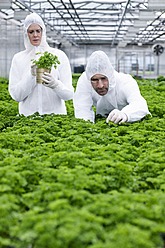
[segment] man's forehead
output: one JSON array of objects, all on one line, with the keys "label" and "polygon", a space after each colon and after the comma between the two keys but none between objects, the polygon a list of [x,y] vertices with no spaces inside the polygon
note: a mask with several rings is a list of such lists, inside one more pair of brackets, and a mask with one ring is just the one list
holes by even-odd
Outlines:
[{"label": "man's forehead", "polygon": [[90,78],[94,78],[107,77],[105,75],[101,74],[96,74],[94,75]]}]

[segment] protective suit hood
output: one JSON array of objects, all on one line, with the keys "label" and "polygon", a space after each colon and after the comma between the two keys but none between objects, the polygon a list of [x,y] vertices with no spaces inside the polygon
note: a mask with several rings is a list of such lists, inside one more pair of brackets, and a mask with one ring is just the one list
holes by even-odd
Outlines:
[{"label": "protective suit hood", "polygon": [[[24,28],[23,26],[24,32],[24,43],[26,50],[35,50],[36,52],[41,51],[41,52],[45,50],[45,49],[49,47],[49,46],[46,40],[46,28],[43,21],[39,15],[35,13],[28,14],[24,21]],[[42,37],[40,45],[37,47],[33,46],[30,42],[27,31],[29,27],[32,24],[38,24],[42,29]]]},{"label": "protective suit hood", "polygon": [[92,53],[88,61],[86,68],[86,75],[88,80],[90,81],[92,77],[96,74],[101,74],[107,77],[109,81],[109,90],[110,90],[115,87],[115,82],[114,73],[115,71],[107,55],[102,51],[96,51]]}]

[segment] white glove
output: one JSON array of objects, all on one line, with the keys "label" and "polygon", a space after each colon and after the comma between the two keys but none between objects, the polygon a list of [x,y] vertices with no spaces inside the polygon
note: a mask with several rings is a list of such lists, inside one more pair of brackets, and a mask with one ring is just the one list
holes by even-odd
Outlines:
[{"label": "white glove", "polygon": [[59,84],[59,80],[53,78],[51,74],[46,72],[45,71],[42,77],[43,83],[44,86],[49,87],[53,89],[55,89]]},{"label": "white glove", "polygon": [[119,110],[117,109],[115,109],[111,111],[106,120],[106,124],[107,123],[110,121],[114,122],[116,124],[120,124],[126,122],[128,119],[127,115]]},{"label": "white glove", "polygon": [[32,64],[34,65],[31,65],[31,74],[34,76],[36,76],[36,65]]}]

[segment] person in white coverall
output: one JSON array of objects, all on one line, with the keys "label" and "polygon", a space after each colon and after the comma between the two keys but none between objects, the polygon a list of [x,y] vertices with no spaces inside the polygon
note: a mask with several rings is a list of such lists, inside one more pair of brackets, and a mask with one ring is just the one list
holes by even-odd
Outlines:
[{"label": "person in white coverall", "polygon": [[[40,115],[47,114],[67,114],[67,112],[65,104],[65,100],[73,99],[74,89],[72,85],[72,75],[70,65],[68,58],[64,52],[60,50],[55,48],[51,48],[48,44],[46,40],[46,29],[42,19],[38,14],[32,13],[27,16],[24,21],[24,44],[26,49],[14,55],[11,65],[9,76],[9,92],[11,96],[15,101],[19,102],[19,114],[26,116],[28,116],[38,112]],[[39,55],[35,54],[39,52],[43,53],[46,51],[52,53],[57,56],[60,63],[55,70],[52,65],[51,73],[46,73],[42,78],[44,83],[40,84],[36,83],[36,68],[32,64],[32,59],[37,59]]]},{"label": "person in white coverall", "polygon": [[75,117],[81,119],[88,120],[94,123],[95,121],[95,113],[93,109],[94,105],[96,110],[96,115],[100,115],[106,117],[106,122],[112,122],[118,124],[126,122],[133,122],[137,121],[141,119],[148,114],[150,114],[146,101],[142,96],[139,89],[138,85],[131,75],[122,73],[118,73],[113,67],[107,55],[102,51],[95,51],[90,55],[85,71],[81,75],[78,80],[76,89],[73,100],[74,104]]}]

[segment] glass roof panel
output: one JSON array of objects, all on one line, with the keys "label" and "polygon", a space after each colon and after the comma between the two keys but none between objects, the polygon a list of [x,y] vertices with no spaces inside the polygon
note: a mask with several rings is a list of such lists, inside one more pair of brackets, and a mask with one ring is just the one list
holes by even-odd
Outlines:
[{"label": "glass roof panel", "polygon": [[[112,46],[116,46],[123,41],[127,40],[127,44],[138,44],[139,42],[145,45],[151,44],[156,41],[164,41],[165,27],[165,10],[157,7],[157,12],[148,8],[148,0],[110,0],[105,1],[97,0],[92,1],[86,0],[31,0],[11,0],[11,6],[8,10],[0,7],[0,12],[3,16],[3,18],[0,14],[0,18],[11,19],[15,19],[19,17],[18,12],[21,11],[38,13],[43,19],[47,27],[49,33],[49,37],[53,36],[55,31],[57,32],[70,42],[77,45],[92,44],[109,44]],[[17,19],[18,23],[22,24],[22,20]],[[130,27],[136,31],[129,32]],[[149,19],[144,23],[145,16]],[[152,31],[153,40],[150,33]],[[13,14],[17,11],[17,15]],[[143,13],[144,11],[149,14]],[[129,34],[129,40],[128,37],[128,32]]]}]

